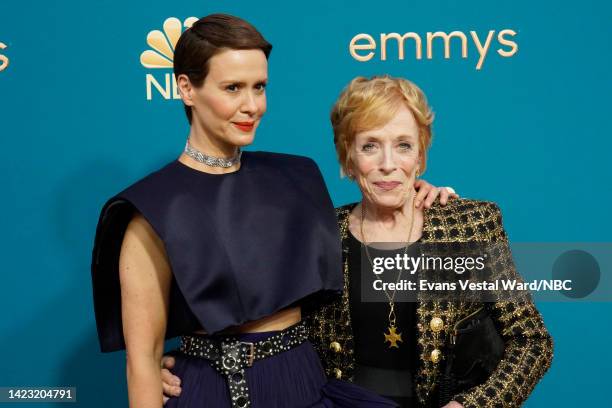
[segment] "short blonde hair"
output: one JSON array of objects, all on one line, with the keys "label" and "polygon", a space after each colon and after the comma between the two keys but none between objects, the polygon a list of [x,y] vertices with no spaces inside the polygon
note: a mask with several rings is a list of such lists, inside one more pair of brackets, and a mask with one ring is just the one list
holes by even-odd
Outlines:
[{"label": "short blonde hair", "polygon": [[334,140],[339,162],[344,173],[348,174],[352,163],[351,150],[357,133],[377,128],[383,126],[390,121],[397,112],[402,103],[409,108],[415,119],[419,130],[420,174],[426,170],[427,152],[431,144],[432,134],[431,126],[434,116],[421,89],[412,82],[402,78],[396,78],[385,75],[370,78],[360,77],[354,78],[339,96],[331,112],[331,119],[334,135]]}]

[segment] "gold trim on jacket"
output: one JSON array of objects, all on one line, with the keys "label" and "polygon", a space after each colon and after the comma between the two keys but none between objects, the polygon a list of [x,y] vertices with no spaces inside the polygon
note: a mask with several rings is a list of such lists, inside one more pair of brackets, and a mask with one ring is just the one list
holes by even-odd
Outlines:
[{"label": "gold trim on jacket", "polygon": [[[525,400],[549,367],[553,356],[553,343],[540,315],[528,295],[523,301],[502,301],[492,304],[492,316],[506,344],[503,358],[486,382],[453,397],[467,408],[478,407],[518,407]],[[499,278],[520,279],[515,270],[498,206],[494,203],[456,198],[444,206],[436,204],[424,212],[424,222],[421,242],[491,242],[498,246],[501,254],[496,261],[499,271]],[[340,299],[324,306],[311,316],[311,340],[319,353],[328,376],[352,381],[354,370],[354,346],[349,302],[348,237],[348,225],[349,215],[356,203],[337,208],[343,251],[344,290]],[[415,375],[415,387],[420,404],[427,405],[437,403],[432,400],[444,361],[451,329],[457,322],[478,310],[484,304],[425,300],[421,299],[417,305],[417,330],[419,353],[419,366]]]}]

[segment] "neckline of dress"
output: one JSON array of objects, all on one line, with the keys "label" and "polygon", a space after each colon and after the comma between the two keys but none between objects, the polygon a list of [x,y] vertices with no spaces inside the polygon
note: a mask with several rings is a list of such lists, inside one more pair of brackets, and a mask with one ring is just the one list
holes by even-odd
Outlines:
[{"label": "neckline of dress", "polygon": [[[402,250],[405,246],[405,242],[403,246],[396,249],[382,249],[374,247],[370,245],[367,246],[370,251],[371,250],[376,251],[384,253],[385,252],[397,252],[398,250]],[[346,228],[350,239],[357,243],[358,245],[363,246],[365,247],[366,245],[355,236],[350,230],[350,228]],[[416,243],[421,243],[422,239],[422,235],[417,241],[413,242],[411,242],[408,248],[408,250]]]}]

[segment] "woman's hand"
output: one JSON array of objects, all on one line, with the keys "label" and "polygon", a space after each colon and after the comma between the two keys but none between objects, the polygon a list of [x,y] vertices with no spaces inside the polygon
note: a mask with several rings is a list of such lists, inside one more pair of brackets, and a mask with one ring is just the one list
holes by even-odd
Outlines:
[{"label": "woman's hand", "polygon": [[174,357],[170,356],[163,356],[162,361],[161,375],[163,391],[163,400],[164,404],[170,399],[168,398],[179,396],[182,390],[180,386],[181,381],[180,378],[172,374],[169,370],[174,367],[175,361]]},{"label": "woman's hand", "polygon": [[415,208],[419,208],[423,204],[425,208],[430,208],[433,203],[439,196],[440,205],[446,205],[450,197],[451,198],[460,198],[451,187],[436,187],[425,181],[425,180],[420,179],[415,182],[414,186],[417,193],[415,200]]},{"label": "woman's hand", "polygon": [[463,405],[455,401],[452,401],[450,402],[441,408],[463,408]]}]

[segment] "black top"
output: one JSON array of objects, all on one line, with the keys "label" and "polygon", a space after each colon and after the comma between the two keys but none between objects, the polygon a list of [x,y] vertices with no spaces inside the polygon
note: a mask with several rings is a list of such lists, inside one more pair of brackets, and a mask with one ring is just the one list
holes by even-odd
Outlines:
[{"label": "black top", "polygon": [[[388,333],[389,321],[389,302],[382,291],[381,302],[362,302],[362,286],[366,284],[365,290],[370,291],[375,277],[371,271],[370,260],[363,254],[363,275],[362,271],[362,243],[355,238],[349,230],[349,270],[350,278],[349,299],[355,343],[355,357],[357,363],[382,368],[405,369],[412,369],[416,367],[416,302],[402,302],[401,292],[397,291],[395,298],[395,307],[397,332],[402,334],[402,342],[398,342],[399,348],[389,348],[389,342],[385,343],[384,333]],[[382,250],[369,246],[368,251],[372,259],[376,257],[393,257],[398,253],[403,255],[404,249],[390,250]],[[396,282],[397,271],[386,272],[382,275],[384,282]],[[403,273],[402,279],[414,280],[416,276]],[[412,256],[410,248],[406,251],[408,256]],[[391,295],[393,291],[387,291]]]},{"label": "black top", "polygon": [[[390,343],[384,340],[389,328],[389,302],[384,292],[375,292],[372,287],[375,277],[369,260],[366,255],[364,245],[349,231],[349,255],[348,259],[349,275],[349,302],[355,348],[355,382],[394,400],[402,406],[409,406],[414,400],[414,393],[412,377],[418,366],[418,360],[416,338],[416,302],[401,301],[409,296],[398,291],[395,297],[396,332],[401,333],[402,341],[397,343],[399,348],[389,348]],[[397,254],[403,255],[405,249],[389,250],[381,250],[369,246],[368,250],[371,259],[378,257],[393,257]],[[383,282],[396,282],[398,277],[396,269],[381,274]],[[401,279],[416,281],[416,276],[403,272]],[[407,256],[415,256],[410,246],[407,251]],[[362,300],[374,300],[374,293],[380,301],[374,302]],[[392,291],[387,292],[392,296]]]},{"label": "black top", "polygon": [[103,208],[98,225],[93,253],[92,274],[96,318],[102,351],[114,351],[125,347],[122,328],[118,259],[125,228],[137,210],[144,216],[164,243],[173,275],[166,338],[189,333],[200,328],[212,333],[264,317],[306,299],[320,301],[320,295],[338,294],[342,287],[341,246],[335,212],[322,177],[315,163],[306,157],[262,152],[243,152],[240,170],[231,173],[212,174],[199,171],[176,161],[149,175],[109,200]]}]

